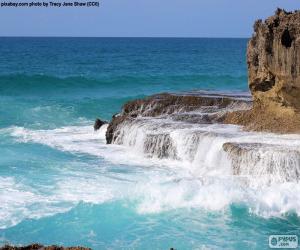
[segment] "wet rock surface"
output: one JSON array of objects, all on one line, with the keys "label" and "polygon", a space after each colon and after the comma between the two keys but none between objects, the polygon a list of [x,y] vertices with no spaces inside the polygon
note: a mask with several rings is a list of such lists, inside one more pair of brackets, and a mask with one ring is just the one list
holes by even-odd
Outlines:
[{"label": "wet rock surface", "polygon": [[231,95],[226,95],[202,93],[197,94],[184,94],[180,95],[176,94],[169,94],[166,93],[162,94],[157,94],[144,99],[140,99],[128,102],[124,105],[121,113],[114,116],[108,127],[106,134],[106,139],[108,144],[112,143],[118,132],[118,126],[127,121],[131,121],[141,117],[167,117],[175,121],[179,121],[202,124],[206,124],[223,122],[228,111],[228,109],[232,110],[248,109],[251,103],[248,96],[238,95],[235,96]]},{"label": "wet rock surface", "polygon": [[135,100],[127,103],[120,114],[115,115],[108,127],[106,138],[108,144],[122,145],[130,149],[134,154],[157,160],[175,161],[179,164],[185,164],[205,175],[216,170],[216,168],[221,167],[225,174],[230,174],[243,178],[247,176],[258,178],[264,182],[275,182],[298,181],[300,177],[300,139],[299,135],[281,135],[243,131],[242,127],[224,124],[229,116],[238,113],[247,113],[253,105],[248,96],[232,96],[198,93],[184,95],[166,94],[154,95],[142,100]]},{"label": "wet rock surface", "polygon": [[283,133],[300,133],[300,11],[291,12],[287,12],[281,9],[277,9],[276,13],[264,21],[260,20],[256,21],[254,25],[254,34],[248,43],[247,54],[249,88],[253,97],[253,107],[250,111],[236,112],[230,115],[226,118],[226,122],[243,125],[249,130],[264,131]]},{"label": "wet rock surface", "polygon": [[106,121],[104,121],[98,118],[95,120],[94,126],[94,130],[96,131],[99,130],[102,126],[103,125],[109,123]]}]

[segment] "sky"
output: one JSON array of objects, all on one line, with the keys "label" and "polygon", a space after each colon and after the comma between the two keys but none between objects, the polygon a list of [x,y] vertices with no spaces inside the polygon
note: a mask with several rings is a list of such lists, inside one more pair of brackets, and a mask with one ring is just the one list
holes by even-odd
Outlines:
[{"label": "sky", "polygon": [[[73,7],[55,8],[0,8],[0,36],[36,36],[107,37],[250,37],[253,31],[253,24],[256,19],[263,19],[273,14],[277,7],[285,8],[287,10],[291,10],[300,9],[300,0],[100,0],[100,7],[96,8],[77,8]],[[1,0],[2,2],[17,1],[27,2],[44,0]],[[71,2],[72,0],[45,0],[43,1],[64,2]],[[88,1],[90,0],[73,0],[75,1]]]}]

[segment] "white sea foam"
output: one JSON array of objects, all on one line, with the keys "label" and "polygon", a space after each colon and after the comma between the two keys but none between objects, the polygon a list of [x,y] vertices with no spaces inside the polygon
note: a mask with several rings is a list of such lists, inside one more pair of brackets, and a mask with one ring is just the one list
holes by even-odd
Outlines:
[{"label": "white sea foam", "polygon": [[[174,159],[182,164],[182,169],[186,169],[190,176],[187,182],[183,179],[175,185],[155,185],[155,183],[146,184],[142,192],[145,198],[138,208],[139,212],[151,212],[174,208],[185,207],[183,208],[198,207],[213,210],[223,209],[234,203],[241,203],[246,204],[251,212],[264,216],[278,216],[288,212],[295,212],[300,215],[300,198],[298,194],[300,187],[299,181],[300,165],[300,135],[279,135],[268,133],[243,132],[239,126],[215,124],[189,124],[161,118],[156,119],[140,118],[126,123],[119,127],[118,135],[114,142],[132,149],[139,155],[143,154],[148,157]],[[225,143],[233,143],[233,150],[228,152],[224,148]]]},{"label": "white sea foam", "polygon": [[[296,135],[278,135],[262,133],[249,133],[241,131],[239,127],[230,125],[195,125],[159,119],[143,119],[135,123],[124,124],[116,141],[119,145],[105,145],[106,124],[99,131],[94,132],[92,126],[73,126],[60,128],[52,130],[34,130],[18,127],[11,127],[0,131],[10,135],[20,143],[37,143],[75,154],[83,154],[92,155],[106,160],[108,171],[99,171],[95,168],[78,169],[75,175],[70,169],[53,181],[53,190],[49,193],[42,189],[38,190],[21,183],[17,183],[14,178],[0,178],[0,215],[0,227],[4,228],[14,225],[27,218],[38,218],[66,211],[82,201],[98,204],[115,200],[120,200],[134,202],[137,213],[156,213],[181,208],[196,208],[217,211],[226,209],[232,204],[245,204],[251,212],[261,216],[280,216],[289,212],[295,212],[300,216],[300,184],[296,181],[286,181],[279,164],[271,174],[266,166],[280,160],[281,164],[291,165],[290,161],[283,160],[290,156],[288,150],[278,154],[282,149],[296,151],[300,145],[300,137]],[[254,154],[250,152],[248,156],[248,164],[245,160],[240,177],[232,175],[232,163],[228,155],[223,148],[224,143],[261,143],[271,145],[276,145],[276,152],[264,147],[254,150],[263,161],[259,161],[252,165]],[[131,171],[110,171],[111,162],[122,169]],[[171,144],[163,150],[166,157],[158,154],[166,141]],[[150,147],[145,150],[145,143],[150,140]],[[251,167],[257,170],[252,172]],[[275,177],[270,179],[270,175]]]},{"label": "white sea foam", "polygon": [[69,210],[72,207],[64,205],[56,206],[55,204],[59,202],[52,197],[48,197],[40,193],[28,186],[17,182],[14,178],[10,177],[0,177],[0,229],[1,229],[13,226],[17,224],[26,218],[35,219],[51,215]]},{"label": "white sea foam", "polygon": [[261,184],[260,186],[258,181],[256,186],[246,186],[244,182],[235,178],[224,178],[212,177],[214,178],[192,179],[184,179],[173,183],[152,185],[153,183],[146,184],[140,189],[142,199],[137,208],[139,213],[155,213],[172,209],[183,208],[199,208],[211,211],[218,211],[227,209],[231,204],[243,204],[247,206],[250,212],[263,217],[281,216],[289,212],[294,212],[300,215],[300,200],[299,196],[300,186],[294,183],[284,183],[268,185]]},{"label": "white sea foam", "polygon": [[[267,181],[283,181],[290,180],[297,181],[300,177],[300,135],[278,135],[265,133],[243,132],[238,126],[217,124],[207,125],[191,124],[171,121],[167,119],[146,119],[142,118],[134,121],[127,122],[119,128],[114,144],[124,145],[129,148],[134,149],[138,155],[145,155],[152,158],[160,158],[175,159],[182,163],[184,167],[188,167],[195,172],[198,176],[209,175],[217,176],[234,174],[246,175],[258,177],[265,177]],[[233,146],[228,150],[224,149],[224,146],[230,142]]]},{"label": "white sea foam", "polygon": [[64,127],[56,129],[50,130],[34,130],[28,129],[21,127],[13,127],[9,128],[10,134],[14,137],[20,142],[30,142],[39,143],[55,148],[65,151],[77,153],[83,153],[95,155],[99,155],[98,151],[98,147],[101,143],[104,144],[105,137],[105,133],[108,125],[103,125],[99,130],[95,132],[91,126],[74,126]]}]

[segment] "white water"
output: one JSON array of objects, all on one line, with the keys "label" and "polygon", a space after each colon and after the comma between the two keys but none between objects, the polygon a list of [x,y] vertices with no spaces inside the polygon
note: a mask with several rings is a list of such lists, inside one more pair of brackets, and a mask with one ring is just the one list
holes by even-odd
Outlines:
[{"label": "white water", "polygon": [[[197,208],[212,211],[221,211],[228,208],[232,204],[245,204],[251,212],[264,217],[280,216],[288,212],[295,212],[300,216],[300,186],[296,179],[288,176],[292,168],[299,168],[299,160],[296,152],[300,145],[300,137],[295,135],[278,135],[262,133],[249,133],[241,131],[239,127],[230,125],[194,125],[162,119],[139,119],[134,122],[125,124],[120,131],[120,135],[115,142],[122,145],[105,145],[105,133],[107,126],[103,126],[98,132],[94,132],[91,126],[73,126],[50,130],[33,130],[20,127],[12,127],[0,130],[0,133],[9,135],[19,143],[37,143],[77,155],[90,155],[106,161],[98,166],[84,166],[79,169],[73,168],[68,168],[61,170],[63,174],[53,180],[54,189],[46,191],[42,189],[37,190],[11,177],[0,179],[0,198],[0,228],[5,228],[14,225],[27,218],[38,218],[65,211],[73,207],[81,201],[96,204],[117,200],[125,201],[133,204],[138,213],[155,213],[180,208]],[[240,157],[246,157],[240,162],[241,174],[237,176],[233,175],[231,155],[223,150],[223,144],[228,142],[243,143],[250,143],[251,150],[241,154]],[[111,172],[109,168],[117,166],[120,171]],[[263,147],[254,143],[260,143],[277,146]],[[160,153],[164,146],[164,154]],[[166,141],[169,146],[165,146]]]},{"label": "white water", "polygon": [[[119,128],[118,135],[114,142],[116,144],[124,145],[135,150],[137,154],[157,158],[170,158],[175,159],[182,163],[183,167],[187,167],[194,171],[197,176],[216,175],[222,176],[234,174],[234,168],[239,168],[239,175],[244,175],[259,178],[263,178],[269,181],[281,182],[290,181],[298,181],[300,170],[300,135],[280,135],[264,133],[244,132],[239,126],[217,124],[209,125],[190,124],[164,119],[157,119],[141,118],[134,121],[126,123]],[[227,143],[231,143],[242,150],[231,150],[225,151],[223,145]]]}]

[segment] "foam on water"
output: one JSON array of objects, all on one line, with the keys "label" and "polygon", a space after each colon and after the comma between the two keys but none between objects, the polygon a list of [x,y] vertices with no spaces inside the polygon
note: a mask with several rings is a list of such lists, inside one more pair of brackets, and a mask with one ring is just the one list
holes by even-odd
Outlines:
[{"label": "foam on water", "polygon": [[76,154],[86,154],[102,158],[116,164],[128,164],[148,166],[157,164],[160,165],[167,161],[158,161],[155,159],[146,159],[142,154],[138,154],[133,150],[116,145],[106,145],[105,140],[105,135],[108,125],[104,124],[97,132],[93,130],[92,126],[71,126],[50,130],[39,130],[27,129],[23,127],[15,127],[15,126],[3,129],[0,129],[0,133],[8,134],[14,138],[19,142],[24,143],[40,143],[59,150]]},{"label": "foam on water", "polygon": [[38,219],[39,218],[52,215],[60,212],[64,212],[70,209],[72,207],[60,204],[59,206],[57,205],[59,201],[51,197],[44,195],[36,190],[34,190],[28,186],[22,184],[17,182],[14,178],[8,177],[0,177],[0,229],[1,229],[13,226],[17,224],[26,218]]},{"label": "foam on water", "polygon": [[[238,127],[215,125],[196,125],[190,124],[208,116],[212,121],[227,109],[218,109],[217,114],[209,107],[189,112],[173,114],[175,118],[186,123],[150,118],[145,123],[127,124],[119,144],[105,145],[105,126],[98,132],[93,131],[93,122],[96,117],[109,120],[126,101],[157,93],[189,91],[195,95],[197,89],[218,90],[222,96],[225,91],[248,91],[245,57],[247,39],[100,39],[90,38],[78,39],[2,38],[1,42],[0,113],[0,242],[21,245],[36,242],[45,244],[80,245],[98,249],[149,249],[196,249],[206,246],[211,249],[258,249],[267,248],[267,235],[274,233],[299,233],[299,220],[283,214],[295,211],[299,216],[299,185],[289,177],[287,181],[279,177],[287,175],[276,170],[271,181],[264,180],[269,171],[265,163],[280,160],[278,166],[285,164],[296,170],[297,156],[292,157],[294,163],[285,160],[289,150],[296,154],[299,144],[296,136],[281,136],[276,139],[274,135],[242,133]],[[240,175],[233,175],[232,160],[238,154],[243,154],[243,162],[234,162]],[[276,144],[276,153],[272,153],[266,145],[258,148],[253,143]],[[283,220],[279,218],[268,220],[248,214],[245,210],[260,216],[284,216]],[[223,150],[222,143],[238,143],[238,148],[229,146],[227,151]],[[263,172],[253,172],[253,162],[257,171],[262,168]],[[283,154],[278,154],[283,147]],[[261,161],[256,160],[262,155]]]},{"label": "foam on water", "polygon": [[7,228],[15,225],[26,219],[37,219],[65,212],[76,206],[80,202],[84,202],[98,204],[111,200],[115,197],[109,187],[108,182],[101,178],[86,178],[83,176],[78,176],[76,177],[63,177],[53,181],[53,189],[49,191],[46,189],[36,189],[17,181],[13,178],[0,178],[0,229]]},{"label": "foam on water", "polygon": [[[64,127],[52,130],[32,130],[21,127],[12,127],[6,130],[12,133],[11,135],[19,139],[20,142],[36,142],[40,143],[45,144],[52,147],[56,147],[62,150],[73,152],[77,152],[81,151],[83,153],[89,153],[90,145],[85,145],[88,147],[79,147],[80,142],[90,142],[92,147],[92,141],[97,143],[105,141],[105,134],[108,124],[104,124],[96,133],[92,133],[92,126],[76,126]],[[77,140],[78,144],[74,143]]]},{"label": "foam on water", "polygon": [[268,186],[259,184],[246,186],[243,179],[233,178],[221,178],[215,177],[211,178],[207,177],[198,179],[184,179],[174,180],[168,183],[161,183],[157,185],[150,183],[140,188],[143,193],[142,202],[138,204],[137,208],[139,213],[148,213],[166,211],[171,209],[184,208],[198,208],[213,211],[221,211],[226,210],[231,204],[242,204],[247,206],[249,211],[257,215],[265,217],[277,216],[281,216],[287,213],[294,213],[300,214],[300,201],[298,193],[300,190],[300,186],[294,183],[287,183],[273,184]]},{"label": "foam on water", "polygon": [[[264,216],[278,216],[290,212],[300,213],[300,199],[296,192],[300,187],[298,180],[300,169],[299,157],[300,135],[278,135],[265,133],[243,132],[239,126],[215,124],[190,124],[162,118],[140,118],[133,121],[126,122],[120,126],[114,143],[122,145],[135,150],[138,154],[143,154],[147,157],[159,159],[161,158],[174,159],[182,163],[181,168],[187,170],[192,180],[185,184],[167,189],[163,185],[154,190],[155,185],[151,185],[152,199],[148,200],[139,207],[139,211],[153,211],[173,207],[199,207],[211,210],[218,210],[226,208],[231,204],[239,203],[246,204],[251,212]],[[238,150],[234,153],[226,151],[224,147],[228,143],[235,143],[238,147],[246,143],[249,148]],[[235,168],[239,168],[237,172]]]},{"label": "foam on water", "polygon": [[188,167],[194,171],[198,176],[209,175],[217,176],[234,174],[262,177],[269,181],[280,181],[284,182],[287,180],[298,181],[300,170],[300,135],[280,135],[264,133],[244,132],[240,127],[232,125],[214,124],[190,124],[166,119],[156,118],[158,119],[140,118],[133,121],[127,121],[118,128],[117,136],[114,141],[115,144],[124,145],[135,150],[139,155],[143,154],[152,158],[160,158],[175,159],[183,163],[184,167]]},{"label": "foam on water", "polygon": [[[33,190],[21,184],[16,184],[14,178],[0,180],[2,185],[10,185],[10,187],[1,187],[2,194],[0,202],[4,201],[8,194],[3,191],[7,189],[13,192],[11,203],[8,199],[1,211],[1,228],[9,227],[27,218],[35,218],[66,211],[80,202],[86,202],[96,204],[118,200],[132,204],[138,213],[157,213],[179,208],[192,208],[219,211],[226,209],[233,204],[243,204],[247,206],[249,211],[258,215],[266,217],[283,215],[290,212],[294,212],[300,215],[300,184],[296,181],[287,182],[277,178],[266,181],[264,173],[260,176],[242,175],[238,176],[232,175],[231,162],[227,155],[224,151],[222,145],[228,141],[273,143],[288,147],[298,147],[300,143],[298,136],[251,133],[242,132],[239,127],[228,125],[206,125],[196,127],[192,124],[176,123],[172,121],[163,121],[150,120],[124,125],[124,133],[117,139],[124,145],[105,145],[105,136],[107,124],[95,133],[91,126],[73,126],[50,130],[32,130],[19,127],[2,128],[1,133],[7,133],[20,143],[40,143],[69,153],[90,155],[104,159],[107,163],[103,166],[90,169],[79,169],[74,173],[67,169],[68,173],[53,180],[55,188],[49,193],[42,190]],[[153,141],[152,149],[145,152],[144,144],[149,134],[159,135],[167,133],[170,138],[157,136],[158,141]],[[164,142],[171,139],[174,146],[167,148],[161,158],[158,154]],[[116,163],[120,171],[110,171]],[[154,126],[157,121],[162,126]],[[28,206],[34,209],[29,211]]]}]

